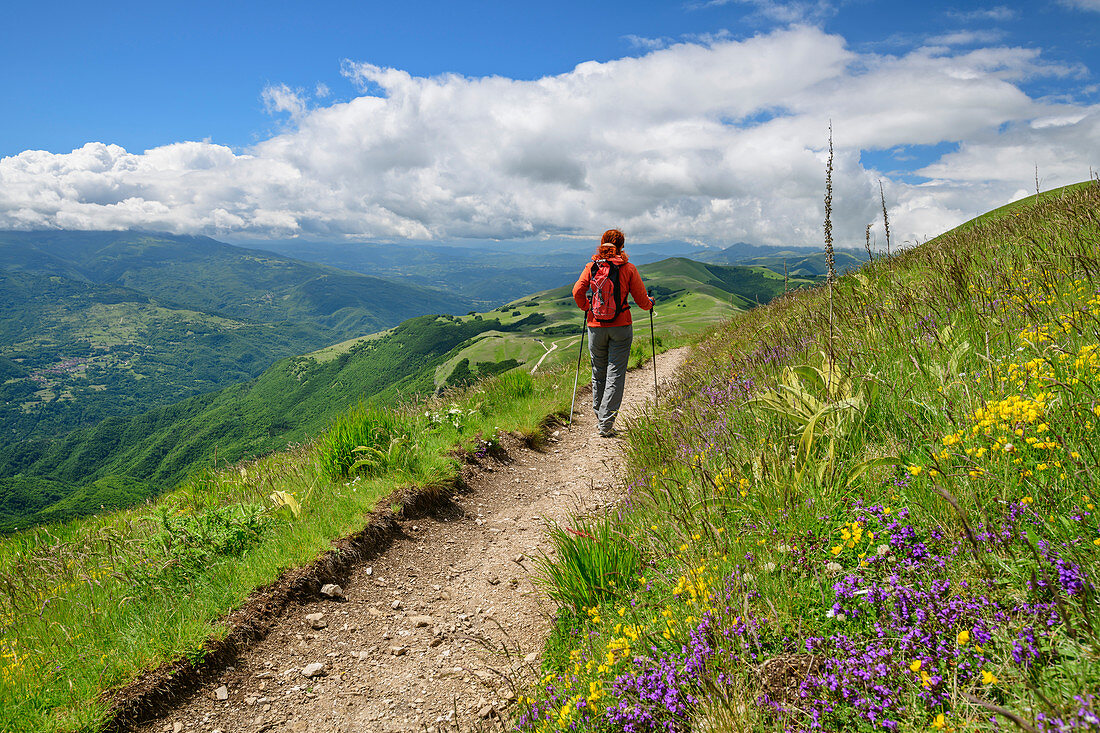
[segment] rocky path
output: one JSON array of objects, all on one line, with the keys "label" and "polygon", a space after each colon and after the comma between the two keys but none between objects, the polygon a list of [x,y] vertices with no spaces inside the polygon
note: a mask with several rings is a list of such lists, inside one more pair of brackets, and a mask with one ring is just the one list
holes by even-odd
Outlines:
[{"label": "rocky path", "polygon": [[[549,521],[563,521],[576,510],[593,511],[614,501],[615,475],[621,460],[620,440],[596,437],[594,419],[584,395],[579,395],[574,427],[555,431],[543,451],[528,450],[517,442],[507,446],[512,462],[493,464],[471,476],[469,488],[430,516],[401,520],[401,534],[382,554],[356,568],[343,589],[346,600],[321,599],[293,607],[270,633],[213,682],[198,689],[185,704],[141,730],[149,733],[294,731],[300,733],[343,731],[454,731],[505,729],[516,690],[536,675],[553,608],[534,583],[534,556],[549,549],[544,529]],[[652,397],[652,370],[648,367],[628,374],[625,415]],[[657,369],[664,382],[685,358],[682,348],[660,356]]]}]

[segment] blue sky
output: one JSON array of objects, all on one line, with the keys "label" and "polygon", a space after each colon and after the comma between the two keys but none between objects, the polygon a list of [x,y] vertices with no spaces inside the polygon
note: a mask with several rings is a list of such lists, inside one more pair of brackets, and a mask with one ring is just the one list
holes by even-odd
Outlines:
[{"label": "blue sky", "polygon": [[[218,234],[364,239],[577,236],[611,218],[633,227],[642,237],[791,242],[813,238],[813,158],[821,154],[823,127],[834,116],[842,165],[851,165],[852,194],[864,196],[884,177],[902,219],[912,214],[910,236],[919,237],[1020,193],[1022,173],[981,175],[982,164],[1034,149],[1041,176],[1051,184],[1087,178],[1089,165],[1100,168],[1097,109],[1100,99],[1100,0],[1002,3],[847,1],[718,0],[714,2],[21,3],[6,9],[1,34],[0,182],[18,193],[0,194],[0,226],[108,228],[135,226]],[[516,136],[514,154],[483,168],[485,156],[463,153],[494,141],[475,139],[481,129],[498,141]],[[637,145],[599,144],[593,128],[620,113]],[[639,114],[598,104],[574,108],[576,95],[597,94],[634,103]],[[905,119],[911,110],[945,104],[946,123]],[[737,177],[747,169],[777,192],[769,200]],[[839,98],[855,93],[869,94],[862,104],[883,115],[872,120]],[[389,188],[348,187],[348,176],[392,180]],[[769,64],[755,84],[739,86],[757,56]],[[870,208],[853,202],[846,210],[854,229]],[[278,200],[291,181],[308,206]],[[344,156],[358,162],[353,174],[330,165]],[[628,167],[628,180],[608,175],[599,166]],[[372,137],[377,126],[420,131]],[[640,92],[651,82],[637,74],[652,74],[654,105]],[[783,43],[803,62],[784,66]],[[680,105],[681,85],[663,76],[679,74],[689,103]],[[454,148],[433,144],[455,130]],[[515,185],[478,192],[506,178]],[[723,103],[708,103],[707,83]],[[532,103],[539,119],[523,118]]]}]

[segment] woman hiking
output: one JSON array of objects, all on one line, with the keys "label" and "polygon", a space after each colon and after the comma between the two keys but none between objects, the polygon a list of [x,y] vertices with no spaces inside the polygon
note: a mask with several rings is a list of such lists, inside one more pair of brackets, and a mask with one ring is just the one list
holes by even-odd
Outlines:
[{"label": "woman hiking", "polygon": [[615,437],[614,422],[623,398],[625,378],[633,335],[631,312],[627,300],[628,294],[644,310],[651,310],[653,306],[636,267],[630,263],[624,250],[625,238],[619,229],[610,229],[602,235],[601,242],[591,262],[586,265],[572,291],[577,306],[586,311],[592,370],[593,407],[598,421],[597,432],[601,437]]}]

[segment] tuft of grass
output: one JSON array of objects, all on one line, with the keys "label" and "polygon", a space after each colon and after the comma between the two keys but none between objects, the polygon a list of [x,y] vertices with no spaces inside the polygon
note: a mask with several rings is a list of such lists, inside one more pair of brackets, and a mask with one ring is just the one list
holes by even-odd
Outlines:
[{"label": "tuft of grass", "polygon": [[642,564],[642,555],[638,548],[620,533],[608,516],[575,520],[572,527],[552,524],[547,531],[553,547],[553,558],[544,554],[537,559],[538,576],[549,597],[559,605],[575,614],[582,614],[629,591],[631,584]]}]

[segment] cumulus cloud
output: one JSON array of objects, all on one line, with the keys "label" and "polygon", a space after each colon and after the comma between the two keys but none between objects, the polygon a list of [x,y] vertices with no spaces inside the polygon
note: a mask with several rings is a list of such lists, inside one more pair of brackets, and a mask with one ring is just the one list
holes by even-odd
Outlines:
[{"label": "cumulus cloud", "polygon": [[1084,179],[1100,145],[1098,109],[1030,98],[1018,85],[1021,80],[1058,72],[1031,49],[985,48],[961,52],[931,46],[900,55],[855,53],[842,38],[812,27],[794,27],[742,40],[679,43],[636,57],[580,64],[570,72],[535,80],[447,75],[424,77],[367,63],[346,62],[343,72],[361,92],[351,100],[311,107],[305,94],[282,85],[267,87],[262,98],[272,112],[290,114],[292,127],[241,152],[206,142],[182,142],[137,154],[99,142],[63,155],[32,150],[0,160],[0,227],[114,229],[137,227],[191,233],[360,239],[519,238],[592,233],[620,225],[634,241],[681,238],[696,241],[819,244],[827,125],[832,119],[836,142],[834,214],[839,243],[862,244],[864,224],[877,218],[879,172],[860,164],[861,151],[957,142],[952,152],[918,171],[927,181],[885,181],[897,240],[926,238],[1012,197],[1032,179],[1037,164],[1047,187]]}]

